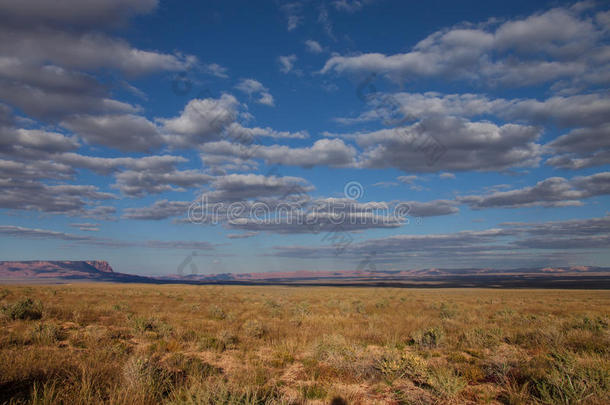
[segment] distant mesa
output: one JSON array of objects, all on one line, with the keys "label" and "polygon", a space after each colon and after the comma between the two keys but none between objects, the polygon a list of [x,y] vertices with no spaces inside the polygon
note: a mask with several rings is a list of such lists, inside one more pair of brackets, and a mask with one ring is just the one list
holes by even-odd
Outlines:
[{"label": "distant mesa", "polygon": [[0,261],[0,281],[17,282],[21,281],[26,282],[56,282],[79,281],[137,282],[150,282],[149,278],[140,276],[115,272],[107,261],[99,260],[91,260],[89,261]]},{"label": "distant mesa", "polygon": [[86,263],[93,267],[102,272],[109,273],[114,273],[113,269],[107,261],[101,261],[97,260],[95,261],[88,261],[84,262]]}]

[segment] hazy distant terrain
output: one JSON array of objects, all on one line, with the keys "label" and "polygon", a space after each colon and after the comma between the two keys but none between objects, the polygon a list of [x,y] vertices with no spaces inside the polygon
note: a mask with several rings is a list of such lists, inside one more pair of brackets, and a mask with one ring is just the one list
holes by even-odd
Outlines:
[{"label": "hazy distant terrain", "polygon": [[71,404],[362,404],[607,404],[610,397],[610,291],[601,290],[415,289],[377,288],[191,285],[81,284],[0,287],[0,403]]},{"label": "hazy distant terrain", "polygon": [[315,272],[311,271],[283,272],[170,275],[166,276],[150,277],[127,274],[114,271],[108,262],[102,261],[36,261],[10,262],[0,262],[0,281],[13,282],[60,283],[64,282],[89,281],[155,283],[226,284],[254,284],[258,285],[273,284],[298,285],[345,285],[411,287],[521,287],[544,288],[585,288],[606,289],[610,288],[610,268],[585,266],[577,266],[558,268],[478,269],[424,269],[397,271],[367,270]]}]

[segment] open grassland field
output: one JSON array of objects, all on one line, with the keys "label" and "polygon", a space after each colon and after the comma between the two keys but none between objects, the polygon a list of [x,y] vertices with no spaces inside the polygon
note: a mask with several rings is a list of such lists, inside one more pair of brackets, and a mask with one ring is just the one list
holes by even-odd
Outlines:
[{"label": "open grassland field", "polygon": [[454,404],[610,404],[610,291],[346,288],[318,287],[280,287],[77,284],[53,286],[0,286],[0,403],[133,404]]}]

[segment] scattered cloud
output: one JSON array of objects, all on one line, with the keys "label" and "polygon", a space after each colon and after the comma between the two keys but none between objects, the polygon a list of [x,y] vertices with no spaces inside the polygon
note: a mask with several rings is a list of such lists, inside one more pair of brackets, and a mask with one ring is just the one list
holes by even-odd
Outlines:
[{"label": "scattered cloud", "polygon": [[214,250],[214,244],[206,241],[162,241],[156,240],[134,241],[127,241],[107,238],[103,238],[86,235],[79,235],[42,229],[30,228],[8,225],[0,225],[0,233],[8,236],[21,238],[34,239],[50,239],[75,242],[100,247],[125,248],[133,248],[131,247],[158,249],[177,249],[200,250]]},{"label": "scattered cloud", "polygon": [[557,207],[582,205],[582,199],[605,194],[610,194],[610,172],[602,172],[590,176],[576,177],[570,180],[560,177],[552,177],[539,182],[535,186],[506,191],[497,191],[483,196],[466,196],[457,198],[459,202],[468,204],[472,209],[499,208],[512,208],[538,206]]},{"label": "scattered cloud", "polygon": [[38,211],[47,213],[86,217],[97,202],[118,198],[114,194],[100,191],[95,185],[47,185],[35,180],[24,181],[12,178],[5,178],[0,181],[0,186],[3,191],[0,195],[0,208]]},{"label": "scattered cloud", "polygon": [[445,200],[434,200],[427,202],[422,202],[410,201],[406,203],[410,208],[408,215],[415,217],[421,217],[438,216],[454,214],[460,212],[455,201]]},{"label": "scattered cloud", "polygon": [[201,99],[194,99],[189,102],[179,116],[171,119],[156,119],[162,126],[165,133],[165,138],[169,143],[178,147],[188,147],[219,139],[224,128],[235,121],[237,115],[238,101],[234,96],[227,94],[223,94],[220,98],[216,99],[211,98]]},{"label": "scattered cloud", "polygon": [[109,174],[124,168],[140,171],[171,171],[178,163],[184,163],[188,161],[185,157],[172,155],[152,155],[140,157],[113,157],[115,158],[104,157],[88,156],[75,153],[64,153],[53,156],[57,161],[73,167],[84,168],[88,169],[100,174]]},{"label": "scattered cloud", "polygon": [[[610,245],[610,217],[606,216],[600,218],[534,223],[511,223],[501,224],[504,228],[495,228],[479,231],[463,231],[439,234],[405,234],[372,239],[348,244],[342,253],[343,258],[358,263],[368,258],[378,264],[391,263],[408,263],[411,268],[428,262],[443,263],[450,269],[459,266],[484,266],[493,264],[497,269],[499,256],[506,267],[536,263],[539,259],[541,264],[556,261],[560,263],[572,259],[582,260],[585,256],[579,254],[580,250],[586,253],[597,250],[607,250]],[[291,245],[293,246],[275,246],[273,255],[284,257],[311,259],[336,256],[335,248],[330,245],[306,246]],[[552,252],[548,254],[535,250],[546,250]],[[573,251],[566,255],[563,250]]]},{"label": "scattered cloud", "polygon": [[512,124],[499,126],[490,122],[472,122],[457,118],[445,117],[444,118],[423,120],[413,125],[392,129],[384,129],[368,133],[360,133],[355,135],[356,142],[364,149],[360,166],[367,168],[382,168],[393,167],[407,172],[470,171],[501,171],[519,167],[536,167],[541,159],[542,148],[536,142],[540,136],[540,129],[536,127]]},{"label": "scattered cloud", "polygon": [[284,177],[268,176],[252,174],[230,174],[216,179],[212,184],[213,191],[204,194],[210,202],[229,202],[242,201],[248,199],[257,199],[278,196],[286,197],[292,194],[299,194],[310,191],[314,189],[307,180],[297,177]]},{"label": "scattered cloud", "polygon": [[541,13],[537,13],[525,18],[506,21],[502,23],[489,23],[478,27],[464,24],[435,32],[419,42],[409,52],[390,55],[372,53],[350,56],[333,55],[322,68],[321,73],[356,73],[379,72],[391,79],[399,82],[415,77],[441,77],[472,81],[480,80],[492,86],[500,85],[523,86],[544,83],[561,79],[592,84],[601,79],[600,74],[607,69],[608,60],[600,64],[599,56],[605,52],[602,39],[607,36],[607,31],[602,22],[592,20],[573,8],[559,7]]},{"label": "scattered cloud", "polygon": [[71,223],[70,226],[75,227],[82,231],[94,232],[98,232],[99,230],[99,224],[91,223]]},{"label": "scattered cloud", "polygon": [[414,175],[411,175],[407,176],[400,176],[396,179],[402,183],[412,185],[418,178],[418,176]]},{"label": "scattered cloud", "polygon": [[189,201],[169,201],[165,199],[154,202],[151,206],[127,208],[123,211],[122,218],[126,219],[145,220],[161,220],[173,217],[182,216],[186,217],[189,207],[193,203]]},{"label": "scattered cloud", "polygon": [[215,63],[210,63],[212,64],[203,65],[202,67],[203,71],[209,74],[219,78],[227,78],[229,77],[227,73],[228,69],[220,65]]},{"label": "scattered cloud", "polygon": [[398,186],[399,184],[395,182],[383,181],[381,182],[377,182],[372,185],[374,187],[379,187],[386,188]]},{"label": "scattered cloud", "polygon": [[268,164],[276,164],[307,167],[321,166],[342,167],[346,167],[353,166],[357,152],[353,146],[347,145],[342,139],[319,139],[311,147],[295,148],[282,145],[267,145],[246,146],[226,141],[213,142],[202,145],[200,150],[209,155],[237,157],[244,159],[262,159]]},{"label": "scattered cloud", "polygon": [[141,171],[127,170],[119,173],[115,177],[117,182],[111,187],[118,189],[125,195],[131,197],[142,197],[151,194],[157,194],[168,191],[185,191],[190,188],[199,187],[212,181],[213,177],[197,170],[174,170],[169,172],[163,171]]},{"label": "scattered cloud", "polygon": [[114,25],[133,15],[150,13],[158,6],[158,0],[120,0],[100,1],[84,3],[78,0],[64,0],[52,4],[44,0],[33,0],[26,4],[19,2],[0,2],[0,17],[5,23],[18,24],[39,24],[63,26],[67,24],[78,27],[85,28],[91,25]]},{"label": "scattered cloud", "polygon": [[232,234],[227,234],[227,238],[232,239],[244,239],[253,237],[259,234],[258,232],[244,232],[246,233]]},{"label": "scattered cloud", "polygon": [[297,55],[291,54],[293,55],[284,56],[280,56],[279,55],[278,60],[280,67],[280,71],[283,73],[287,74],[292,72],[293,73],[297,74],[300,72],[298,69],[294,69],[294,65],[295,65],[297,59]]},{"label": "scattered cloud", "polygon": [[61,125],[75,133],[87,142],[91,144],[98,144],[111,147],[123,151],[136,151],[143,152],[158,148],[163,142],[163,137],[156,125],[142,116],[128,114],[130,115],[98,115],[94,116],[88,115],[84,116],[80,115],[72,116],[61,122]]},{"label": "scattered cloud", "polygon": [[311,40],[306,40],[305,43],[306,49],[308,52],[315,53],[322,53],[324,49],[323,48],[317,41]]},{"label": "scattered cloud", "polygon": [[373,3],[376,0],[335,0],[331,3],[335,9],[339,11],[344,11],[349,13],[353,13],[360,10],[367,4]]},{"label": "scattered cloud", "polygon": [[239,90],[247,94],[251,97],[254,95],[258,95],[259,98],[256,101],[261,104],[267,105],[273,107],[274,105],[274,100],[268,89],[259,82],[253,79],[241,79],[235,87]]},{"label": "scattered cloud", "polygon": [[282,5],[281,9],[285,15],[286,19],[287,29],[288,31],[292,31],[296,29],[300,25],[301,25],[304,19],[302,15],[302,7],[301,3],[297,2],[290,2]]},{"label": "scattered cloud", "polygon": [[588,167],[605,165],[610,163],[610,123],[606,123],[595,127],[575,129],[555,139],[547,144],[548,148],[553,151],[556,155],[548,159],[546,163],[559,168],[574,169],[579,169]]}]

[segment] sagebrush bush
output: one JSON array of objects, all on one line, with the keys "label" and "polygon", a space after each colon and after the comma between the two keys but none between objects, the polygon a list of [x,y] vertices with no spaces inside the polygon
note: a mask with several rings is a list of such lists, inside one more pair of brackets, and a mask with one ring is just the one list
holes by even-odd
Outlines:
[{"label": "sagebrush bush", "polygon": [[238,336],[234,333],[228,330],[223,330],[218,333],[216,338],[217,348],[222,351],[227,349],[231,349],[235,348],[239,341]]},{"label": "sagebrush bush", "polygon": [[250,319],[243,324],[243,331],[246,336],[254,338],[261,338],[267,333],[267,329],[264,324],[260,321],[255,319]]},{"label": "sagebrush bush", "polygon": [[42,318],[43,312],[43,306],[40,300],[34,300],[30,298],[25,298],[12,304],[7,305],[2,308],[3,312],[10,318],[14,320],[36,320]]},{"label": "sagebrush bush", "polygon": [[136,355],[129,358],[124,365],[122,372],[124,383],[129,390],[142,394],[142,396],[155,400],[159,400],[169,393],[172,387],[171,375],[167,369],[163,368],[158,358],[149,356]]},{"label": "sagebrush bush", "polygon": [[444,333],[442,329],[435,327],[424,330],[421,330],[414,333],[412,337],[412,342],[418,345],[423,348],[433,348],[438,346],[441,342],[444,337]]},{"label": "sagebrush bush", "polygon": [[220,320],[224,320],[228,317],[226,313],[223,309],[216,305],[211,305],[208,312],[210,317],[213,319]]},{"label": "sagebrush bush", "polygon": [[384,353],[376,362],[376,368],[380,371],[383,376],[391,381],[401,378],[408,378],[414,382],[420,384],[427,382],[428,373],[428,369],[426,360],[419,356],[410,352],[395,350],[391,350]]},{"label": "sagebrush bush", "polygon": [[173,329],[169,324],[155,317],[142,317],[136,316],[131,318],[132,324],[134,329],[136,333],[143,334],[147,332],[153,332],[158,334],[162,336],[169,336]]},{"label": "sagebrush bush", "polygon": [[467,383],[451,366],[438,366],[431,369],[429,375],[428,382],[435,392],[442,397],[447,398],[452,398],[458,395],[466,387]]},{"label": "sagebrush bush", "polygon": [[67,335],[63,329],[57,325],[52,323],[39,323],[32,328],[30,332],[30,337],[31,341],[37,344],[44,345],[52,345],[61,340],[65,339]]},{"label": "sagebrush bush", "polygon": [[610,371],[607,364],[602,364],[596,360],[582,361],[569,352],[553,352],[544,361],[544,370],[537,369],[532,371],[531,394],[546,404],[563,404],[581,403],[597,393],[607,392],[610,387]]}]

